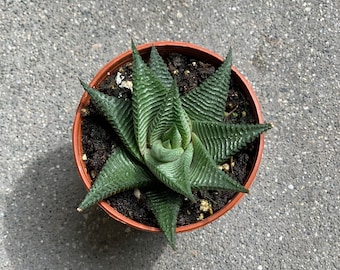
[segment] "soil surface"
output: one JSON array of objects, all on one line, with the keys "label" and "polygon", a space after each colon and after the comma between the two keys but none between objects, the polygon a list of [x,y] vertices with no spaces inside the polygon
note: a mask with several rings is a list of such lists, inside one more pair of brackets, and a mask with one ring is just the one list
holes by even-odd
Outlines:
[{"label": "soil surface", "polygon": [[[87,156],[86,165],[93,181],[94,181],[105,162],[116,146],[121,144],[120,140],[106,120],[100,115],[91,102],[88,106],[82,110],[82,139],[84,152]],[[215,72],[215,67],[207,63],[175,53],[168,56],[165,60],[171,73],[176,80],[181,94],[184,95],[196,87]],[[221,190],[216,190],[212,191],[193,191],[194,195],[198,200],[194,203],[188,200],[184,200],[177,219],[177,226],[190,224],[208,216],[217,211],[227,204],[233,197],[237,193]],[[158,227],[156,220],[146,203],[143,190],[141,190],[141,198],[137,199],[134,195],[132,190],[114,195],[108,198],[107,202],[118,211],[130,218],[147,225]],[[252,115],[250,106],[247,100],[237,84],[232,79],[226,103],[226,110],[225,121],[233,123],[256,123],[255,117]],[[255,161],[258,141],[249,144],[247,148],[226,162],[230,167],[228,174],[243,185],[251,169],[252,165]],[[97,89],[111,95],[119,97],[131,98],[131,91],[126,83],[121,83],[119,78],[126,82],[132,81],[132,63],[127,63],[117,72],[108,77]],[[201,200],[207,200],[211,207],[210,211],[204,212],[200,210]]]}]

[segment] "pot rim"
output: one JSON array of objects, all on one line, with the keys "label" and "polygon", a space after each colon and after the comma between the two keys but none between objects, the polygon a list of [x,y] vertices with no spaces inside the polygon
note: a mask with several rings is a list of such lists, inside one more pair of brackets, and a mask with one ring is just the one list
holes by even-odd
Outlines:
[{"label": "pot rim", "polygon": [[[160,51],[183,50],[199,57],[203,58],[208,57],[216,64],[221,64],[224,60],[224,58],[212,51],[192,43],[176,41],[157,41],[136,46],[142,56],[149,53],[153,45]],[[80,176],[87,190],[91,188],[91,179],[86,169],[84,161],[82,160],[83,152],[81,136],[81,109],[88,104],[90,99],[89,95],[85,92],[81,98],[76,113],[72,133],[72,139],[75,162]],[[195,223],[177,227],[176,230],[177,233],[194,230],[204,226],[212,222],[220,217],[233,208],[243,197],[245,193],[237,193],[223,208],[204,219]],[[90,86],[94,88],[119,67],[132,59],[131,50],[126,51],[114,58],[102,67],[91,81]],[[140,223],[125,216],[116,210],[104,200],[98,203],[98,204],[109,216],[122,223],[137,229],[152,232],[161,232],[159,228]],[[246,94],[250,102],[257,119],[257,123],[263,123],[263,118],[259,101],[252,87],[246,78],[232,65],[232,76],[238,77],[238,83],[242,84],[242,88],[248,90]],[[264,146],[264,134],[262,133],[258,140],[258,147],[257,156],[249,175],[244,185],[248,190],[254,181],[259,168]]]}]

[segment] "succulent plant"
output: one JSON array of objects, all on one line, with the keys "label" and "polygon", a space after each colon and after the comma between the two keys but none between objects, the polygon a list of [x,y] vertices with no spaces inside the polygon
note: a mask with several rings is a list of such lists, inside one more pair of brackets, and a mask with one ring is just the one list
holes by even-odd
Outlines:
[{"label": "succulent plant", "polygon": [[110,96],[92,88],[84,82],[80,82],[90,96],[97,109],[106,117],[124,144],[115,149],[102,168],[93,185],[78,209],[79,212],[110,196],[123,191],[143,187],[148,205],[171,246],[175,247],[175,233],[177,217],[182,203],[185,198],[195,201],[192,190],[231,190],[237,192],[249,192],[246,188],[218,168],[218,164],[221,164],[259,136],[263,132],[271,128],[271,124],[228,124],[223,121],[231,74],[232,54],[230,50],[223,64],[203,83],[188,94],[180,96],[178,88],[156,48],[152,48],[148,65],[143,61],[132,41],[133,69],[133,88],[132,99],[127,99]]}]

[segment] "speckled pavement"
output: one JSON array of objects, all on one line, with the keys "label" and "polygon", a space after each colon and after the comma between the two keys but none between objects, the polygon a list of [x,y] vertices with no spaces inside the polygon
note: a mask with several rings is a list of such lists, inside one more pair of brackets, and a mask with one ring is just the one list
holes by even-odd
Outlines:
[{"label": "speckled pavement", "polygon": [[[0,5],[0,145],[0,269],[97,269],[256,269],[340,269],[339,168],[339,130],[340,2],[336,0],[228,1],[181,0],[165,1],[109,1],[59,0],[55,1],[1,0]],[[195,43],[225,55],[231,45],[234,52],[234,64],[251,82],[261,103],[266,121],[275,123],[275,128],[266,134],[264,155],[259,173],[249,195],[236,207],[221,219],[200,230],[178,235],[176,252],[169,247],[161,234],[151,234],[133,230],[108,218],[99,208],[95,207],[83,214],[77,213],[76,208],[85,194],[85,190],[77,174],[72,155],[71,131],[74,114],[79,100],[83,92],[77,77],[89,81],[100,68],[113,57],[129,48],[131,36],[138,44],[158,40],[180,40]]]}]

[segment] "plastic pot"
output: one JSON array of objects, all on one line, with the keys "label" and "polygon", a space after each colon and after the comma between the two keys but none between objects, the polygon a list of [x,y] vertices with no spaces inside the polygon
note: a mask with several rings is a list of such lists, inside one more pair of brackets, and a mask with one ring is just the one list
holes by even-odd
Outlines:
[{"label": "plastic pot", "polygon": [[[163,41],[144,44],[136,47],[143,58],[148,59],[152,45],[156,47],[158,51],[161,55],[166,55],[171,52],[175,52],[195,58],[199,60],[213,64],[215,66],[220,66],[224,59],[219,55],[209,50],[193,44],[182,42]],[[90,98],[88,94],[84,92],[76,112],[73,128],[72,135],[73,146],[75,162],[80,176],[87,190],[91,188],[91,178],[82,159],[83,154],[82,141],[82,134],[81,125],[82,121],[81,114],[81,110],[89,104]],[[233,80],[238,84],[246,96],[252,108],[253,114],[257,120],[257,123],[263,123],[263,119],[259,103],[256,95],[250,84],[242,74],[233,66],[232,73]],[[104,81],[106,77],[115,72],[124,64],[132,61],[132,56],[131,49],[121,54],[113,59],[102,68],[91,81],[90,86],[94,88],[98,86]],[[176,232],[184,232],[194,230],[204,226],[219,218],[235,206],[241,199],[245,195],[242,193],[238,193],[221,209],[210,216],[202,220],[192,224],[181,226],[176,228]],[[137,229],[152,232],[159,232],[160,228],[145,225],[131,219],[118,212],[105,201],[97,203],[109,216],[122,223]],[[264,146],[264,134],[262,134],[257,141],[257,152],[255,161],[245,182],[245,187],[249,189],[255,179],[260,163]]]}]

